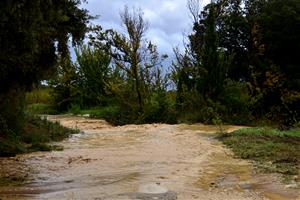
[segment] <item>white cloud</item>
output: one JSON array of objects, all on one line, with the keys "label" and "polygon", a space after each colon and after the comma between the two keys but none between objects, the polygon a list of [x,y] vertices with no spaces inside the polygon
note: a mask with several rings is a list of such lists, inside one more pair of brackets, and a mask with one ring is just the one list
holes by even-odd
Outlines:
[{"label": "white cloud", "polygon": [[[186,6],[187,2],[186,0],[89,0],[88,4],[84,4],[83,7],[89,10],[91,15],[100,15],[99,19],[96,20],[92,23],[99,24],[106,29],[111,28],[115,29],[119,31],[124,29],[121,28],[120,13],[124,8],[125,4],[129,7],[141,8],[144,12],[145,19],[149,22],[149,29],[147,33],[146,37],[158,46],[158,48],[161,53],[165,53],[172,54],[172,48],[176,46],[182,46],[183,34],[191,30],[191,20],[189,16],[188,10]],[[207,4],[211,0],[203,0],[203,5]]]}]

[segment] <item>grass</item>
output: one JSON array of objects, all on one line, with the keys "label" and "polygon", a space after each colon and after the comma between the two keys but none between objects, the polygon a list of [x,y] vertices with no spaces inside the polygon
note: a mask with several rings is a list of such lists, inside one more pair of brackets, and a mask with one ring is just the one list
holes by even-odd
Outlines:
[{"label": "grass", "polygon": [[26,109],[26,113],[27,112],[33,115],[50,114],[48,115],[58,114],[58,111],[56,111],[54,106],[52,105],[41,103],[35,103],[37,104],[33,104],[27,105]]},{"label": "grass", "polygon": [[132,121],[128,120],[128,116],[124,116],[128,113],[123,113],[119,106],[96,107],[95,107],[87,109],[80,109],[79,107],[75,106],[73,106],[68,112],[69,114],[82,115],[88,115],[88,117],[98,119],[105,119],[106,121],[111,123],[115,125],[122,125],[127,124],[131,122]]},{"label": "grass", "polygon": [[283,174],[288,175],[299,175],[300,167],[300,129],[296,129],[287,131],[280,131],[276,129],[263,127],[265,128],[249,128],[238,130],[232,133],[228,134],[222,134],[219,138],[223,143],[231,148],[235,154],[241,158],[246,159],[254,160],[258,169],[260,169],[269,172],[274,172]]},{"label": "grass", "polygon": [[72,107],[68,112],[72,114],[81,115],[90,115],[90,117],[95,118],[104,118],[108,115],[112,115],[117,113],[119,108],[116,106],[99,107],[95,107],[87,109],[80,109],[80,108],[76,106],[72,106]]},{"label": "grass", "polygon": [[20,153],[25,153],[37,151],[45,151],[58,150],[62,150],[62,148],[57,146],[53,146],[49,145],[50,142],[63,140],[63,139],[68,137],[69,135],[77,132],[76,130],[72,130],[61,126],[58,122],[50,122],[45,119],[40,118],[35,116],[29,115],[26,119],[26,124],[22,133],[16,134],[11,134],[5,138],[0,138],[0,156],[5,157],[10,157]]}]

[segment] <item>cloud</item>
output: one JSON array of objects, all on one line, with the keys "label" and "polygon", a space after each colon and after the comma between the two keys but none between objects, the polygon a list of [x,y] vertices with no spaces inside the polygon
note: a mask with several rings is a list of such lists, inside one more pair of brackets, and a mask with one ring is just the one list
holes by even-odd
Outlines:
[{"label": "cloud", "polygon": [[[125,31],[121,26],[120,13],[124,8],[125,4],[129,7],[141,8],[144,13],[144,18],[149,22],[149,28],[146,35],[147,39],[152,41],[157,45],[160,52],[165,53],[172,54],[172,48],[176,46],[182,46],[183,34],[191,31],[192,22],[187,7],[187,0],[89,0],[87,4],[83,4],[82,7],[86,8],[93,15],[100,15],[100,17],[92,23],[99,24],[106,29],[112,28],[118,31]],[[203,0],[203,5],[207,4],[210,0]]]}]

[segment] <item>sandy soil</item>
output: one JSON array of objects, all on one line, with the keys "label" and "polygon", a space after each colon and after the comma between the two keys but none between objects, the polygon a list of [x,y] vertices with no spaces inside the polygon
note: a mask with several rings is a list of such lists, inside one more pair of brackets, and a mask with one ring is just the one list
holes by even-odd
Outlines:
[{"label": "sandy soil", "polygon": [[[223,200],[270,199],[275,200],[300,199],[299,191],[287,184],[283,184],[280,176],[275,174],[262,174],[256,173],[251,162],[234,158],[232,152],[224,147],[221,143],[214,139],[218,127],[198,124],[194,125],[168,125],[162,124],[130,125],[114,127],[102,120],[94,120],[81,117],[63,116],[48,116],[49,120],[58,121],[65,126],[79,129],[84,132],[74,135],[68,139],[55,144],[64,146],[64,151],[48,152],[40,152],[18,156],[14,158],[0,159],[0,176],[21,176],[27,180],[22,186],[13,186],[0,187],[0,199],[81,199],[116,200],[134,199],[151,200],[171,200],[175,199],[184,200],[202,199],[209,200]],[[231,131],[241,128],[237,126],[224,126],[225,131]]]}]

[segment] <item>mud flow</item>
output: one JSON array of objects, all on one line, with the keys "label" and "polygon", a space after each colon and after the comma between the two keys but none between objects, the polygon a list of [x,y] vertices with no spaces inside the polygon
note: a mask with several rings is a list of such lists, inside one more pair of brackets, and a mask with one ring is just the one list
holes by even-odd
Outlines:
[{"label": "mud flow", "polygon": [[[72,135],[68,140],[54,144],[64,146],[64,151],[43,152],[21,155],[14,158],[0,159],[2,175],[11,177],[22,178],[26,181],[20,185],[8,185],[0,188],[0,199],[80,199],[113,200],[137,199],[146,200],[171,200],[216,199],[229,200],[259,199],[286,200],[291,199],[300,200],[298,189],[284,183],[278,175],[257,174],[250,162],[234,158],[232,152],[224,147],[221,143],[214,139],[215,132],[219,131],[219,127],[200,125],[167,125],[163,124],[133,125],[114,127],[102,120],[92,120],[81,117],[59,116],[48,116],[49,120],[58,121],[65,126],[82,130],[79,134]],[[225,131],[231,131],[241,128],[236,126],[224,126]]]}]

